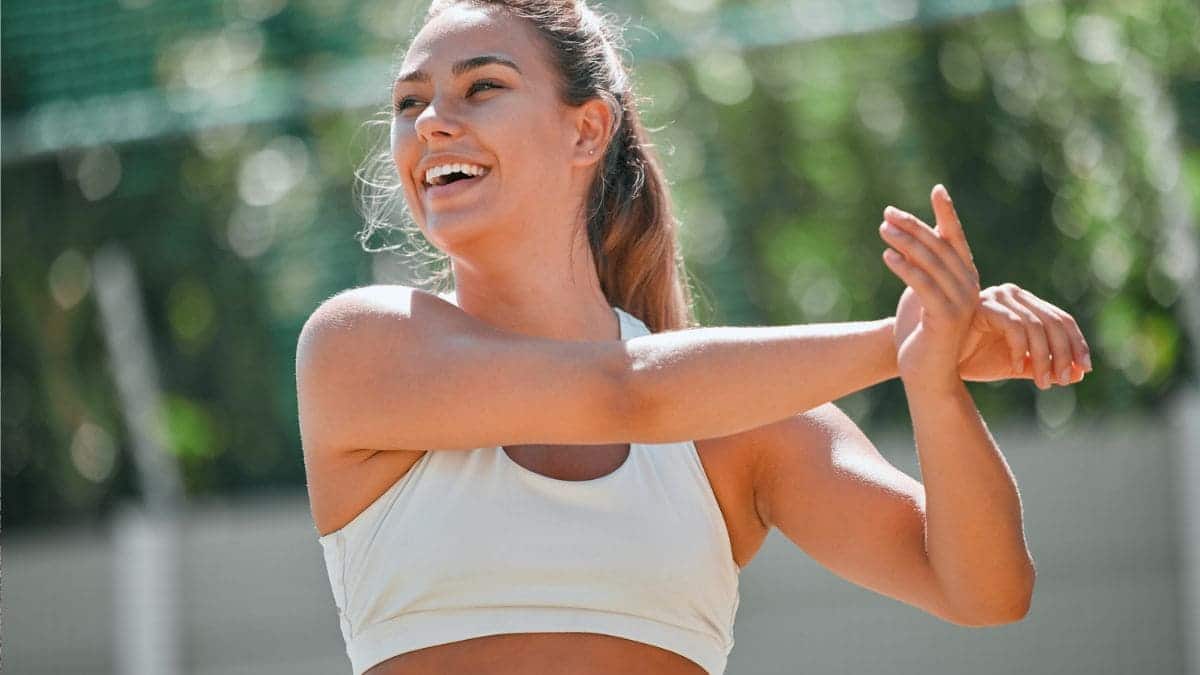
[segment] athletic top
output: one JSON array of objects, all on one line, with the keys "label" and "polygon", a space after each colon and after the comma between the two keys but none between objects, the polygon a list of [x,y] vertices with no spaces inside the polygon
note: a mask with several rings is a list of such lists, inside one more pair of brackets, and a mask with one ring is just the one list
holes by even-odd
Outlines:
[{"label": "athletic top", "polygon": [[[581,632],[607,634],[657,646],[693,660],[711,675],[722,674],[734,642],[732,630],[738,603],[738,569],[719,506],[692,441],[659,444],[630,443],[629,457],[616,471],[593,480],[569,481],[544,476],[515,463],[500,446],[466,450],[427,451],[397,482],[343,528],[319,538],[354,675],[400,653],[486,635],[537,632]],[[651,333],[644,323],[616,306],[623,340]]]}]

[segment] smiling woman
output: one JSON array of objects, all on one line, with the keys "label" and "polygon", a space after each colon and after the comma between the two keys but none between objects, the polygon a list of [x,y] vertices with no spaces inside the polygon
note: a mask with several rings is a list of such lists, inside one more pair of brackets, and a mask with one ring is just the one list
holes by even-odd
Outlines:
[{"label": "smiling woman", "polygon": [[[965,234],[944,187],[932,190],[936,228],[890,206],[884,213],[885,264],[908,285],[894,316],[876,321],[805,326],[696,327],[665,181],[641,123],[612,24],[579,0],[436,1],[406,52],[394,85],[387,167],[414,225],[450,262],[455,290],[441,294],[386,284],[349,290],[324,302],[306,322],[297,346],[298,400],[310,501],[354,674],[636,672],[676,675],[723,672],[732,647],[739,575],[773,526],[837,575],[956,624],[979,626],[1017,621],[1027,612],[1034,579],[1015,482],[961,381],[1037,377],[1040,387],[1077,383],[1088,368],[1086,343],[1068,313],[1011,284],[982,290]],[[924,485],[894,468],[830,401],[898,375],[910,400]]]},{"label": "smiling woman", "polygon": [[[629,190],[610,190],[607,179],[652,174],[646,202],[661,194],[656,166],[645,167],[648,157],[639,157],[645,134],[631,107],[623,108],[634,116],[622,126],[620,97],[629,93],[602,23],[589,10],[576,16],[592,15],[591,36],[583,23],[573,32],[566,15],[554,18],[554,3],[526,3],[522,9],[528,19],[502,18],[504,32],[497,30],[494,10],[457,5],[431,7],[443,27],[428,33],[438,40],[414,40],[395,85],[391,157],[399,170],[406,203],[425,236],[441,250],[454,247],[451,238],[477,236],[462,224],[468,203],[486,202],[493,216],[488,225],[488,236],[513,242],[516,238],[499,225],[508,223],[528,234],[531,227],[550,229],[541,240],[559,243],[568,254],[577,243],[573,232],[560,226],[564,213],[537,206],[559,202],[596,213],[589,224],[593,257],[604,260],[604,248],[630,236],[614,221],[609,243],[596,240],[607,196],[634,203]],[[421,179],[430,167],[453,162],[473,163],[486,169],[476,186],[438,189]],[[614,292],[648,271],[625,267],[619,273],[600,274]],[[610,150],[609,165],[624,161],[636,167],[634,172],[596,171],[597,155],[607,144]],[[660,219],[651,223],[663,246],[670,246],[672,228]],[[674,327],[681,327],[682,307],[656,309]],[[631,294],[617,292],[618,301],[631,310],[641,309]],[[648,259],[655,268],[676,263],[675,256]],[[579,201],[579,193],[590,184],[590,200]],[[610,143],[619,125],[626,137]],[[441,64],[447,71],[435,74],[433,64]],[[458,136],[469,128],[470,143]],[[545,215],[534,222],[529,216],[540,212]],[[684,304],[684,298],[673,298],[675,306]]]}]

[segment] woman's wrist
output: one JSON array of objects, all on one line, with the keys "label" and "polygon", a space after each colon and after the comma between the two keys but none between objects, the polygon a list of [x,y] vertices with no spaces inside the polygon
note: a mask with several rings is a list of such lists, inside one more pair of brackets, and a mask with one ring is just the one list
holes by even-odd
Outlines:
[{"label": "woman's wrist", "polygon": [[906,391],[906,395],[911,401],[915,398],[923,399],[934,398],[941,398],[949,396],[958,396],[966,393],[965,384],[957,372],[938,368],[936,372],[929,372],[906,374],[901,374],[900,378]]}]

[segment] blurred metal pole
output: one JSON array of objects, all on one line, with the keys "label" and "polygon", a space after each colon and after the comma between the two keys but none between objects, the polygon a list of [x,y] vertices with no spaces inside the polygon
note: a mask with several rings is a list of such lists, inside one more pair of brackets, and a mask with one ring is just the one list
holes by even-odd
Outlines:
[{"label": "blurred metal pole", "polygon": [[114,524],[115,552],[113,593],[116,616],[114,627],[115,664],[119,675],[175,675],[182,672],[180,619],[179,512],[183,495],[178,467],[169,453],[158,379],[134,265],[124,248],[110,243],[95,254],[92,265],[102,331],[134,451],[133,458],[139,475],[143,502],[120,510]]}]

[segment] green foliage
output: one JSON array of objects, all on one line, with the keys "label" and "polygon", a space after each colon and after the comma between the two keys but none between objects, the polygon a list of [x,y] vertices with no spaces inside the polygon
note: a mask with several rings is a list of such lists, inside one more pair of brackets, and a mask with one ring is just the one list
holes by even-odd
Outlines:
[{"label": "green foliage", "polygon": [[[699,58],[676,66],[712,104],[655,111],[662,123],[704,130],[705,174],[691,178],[708,189],[683,189],[683,195],[705,194],[702,211],[719,204],[727,247],[710,247],[707,224],[684,238],[700,251],[690,257],[700,274],[729,266],[728,256],[748,257],[738,284],[744,301],[758,311],[748,322],[783,323],[869,319],[891,312],[901,287],[880,262],[876,229],[883,205],[894,204],[932,220],[928,192],[938,181],[947,184],[965,224],[986,286],[1012,280],[1066,309],[1081,321],[1101,366],[1072,392],[1081,411],[1152,410],[1190,371],[1179,301],[1196,263],[1169,243],[1169,202],[1173,191],[1197,200],[1195,102],[1200,11],[1187,2],[1086,3],[1035,2],[1013,11],[919,30],[902,27],[879,33]],[[1024,382],[977,388],[981,408],[988,414],[1037,413],[1037,393]],[[862,421],[879,422],[904,415],[899,387],[883,387],[852,402]],[[739,66],[711,69],[714,58],[735,59]],[[719,322],[732,318],[723,304],[714,318]],[[743,86],[744,70],[753,74],[754,88]]]}]

